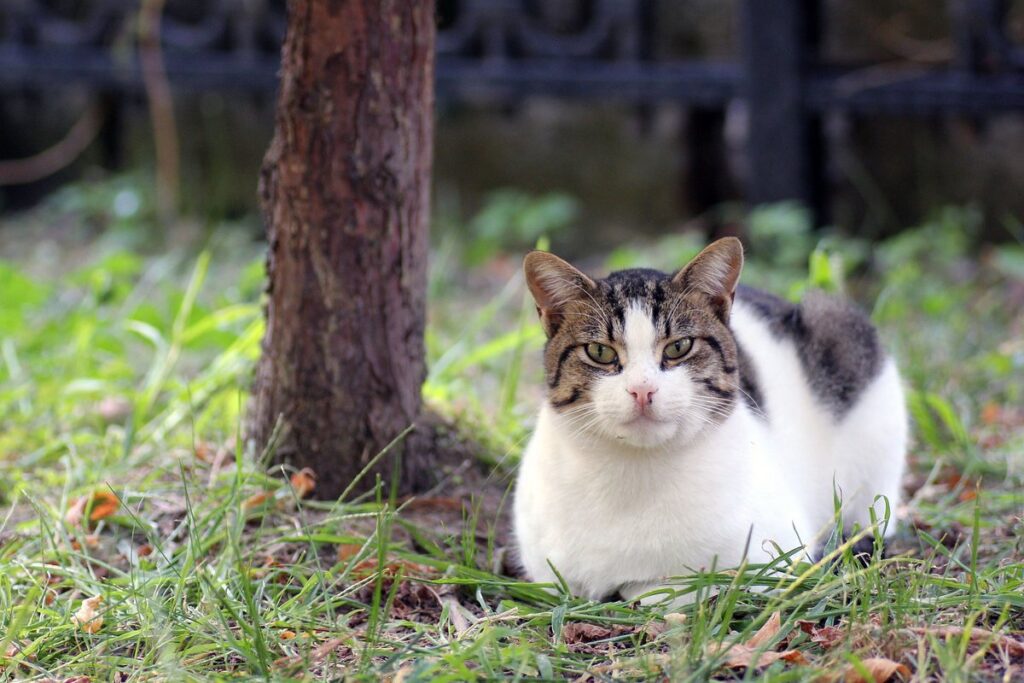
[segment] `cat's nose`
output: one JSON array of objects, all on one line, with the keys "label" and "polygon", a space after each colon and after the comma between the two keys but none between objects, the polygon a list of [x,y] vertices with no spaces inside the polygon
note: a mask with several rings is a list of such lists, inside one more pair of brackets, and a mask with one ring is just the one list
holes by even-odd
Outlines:
[{"label": "cat's nose", "polygon": [[638,408],[642,411],[653,402],[653,395],[658,390],[649,384],[644,383],[627,388],[628,393],[634,398]]}]

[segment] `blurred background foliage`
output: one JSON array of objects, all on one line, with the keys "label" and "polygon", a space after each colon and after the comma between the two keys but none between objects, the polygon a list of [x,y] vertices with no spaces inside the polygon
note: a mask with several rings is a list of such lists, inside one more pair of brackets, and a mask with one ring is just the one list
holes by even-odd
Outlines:
[{"label": "blurred background foliage", "polygon": [[[702,178],[689,162],[693,112],[682,105],[579,104],[551,97],[527,96],[516,102],[438,100],[435,149],[426,397],[440,409],[476,423],[498,453],[515,453],[540,394],[536,349],[544,342],[518,273],[522,252],[541,244],[597,273],[640,265],[672,270],[687,262],[713,234],[740,234],[749,250],[745,281],[796,299],[810,286],[846,292],[861,302],[888,333],[913,387],[958,402],[954,414],[970,416],[984,400],[1020,400],[1022,306],[1024,302],[1024,195],[1015,190],[1024,173],[1024,122],[1019,115],[919,117],[830,115],[825,122],[831,221],[818,225],[809,209],[792,201],[750,208],[740,200],[745,166],[737,151],[746,124],[742,102],[725,111],[725,200],[711,208],[694,206],[687,189]],[[259,166],[272,130],[272,95],[180,91],[172,101],[181,188],[172,217],[160,209],[155,138],[142,92],[100,100],[106,115],[94,141],[55,174],[36,183],[0,187],[0,388],[5,419],[25,418],[3,436],[8,448],[25,451],[27,435],[81,408],[80,397],[121,397],[131,404],[133,434],[168,434],[195,407],[199,423],[233,431],[259,345],[264,233],[255,192]],[[954,57],[955,26],[929,2],[855,2],[825,1],[820,50],[825,59],[848,63],[948,64]],[[58,138],[98,94],[86,88],[8,90],[0,105],[0,160],[34,154]],[[736,4],[697,0],[680,4],[660,0],[650,50],[658,58],[738,59]],[[1023,35],[1024,3],[1013,2],[1005,28],[1013,41]],[[537,9],[574,31],[568,1]],[[88,15],[90,0],[54,4],[69,18]],[[186,0],[167,6],[187,20]],[[442,23],[453,7],[439,3]]]},{"label": "blurred background foliage", "polygon": [[[576,255],[613,249],[633,235],[653,236],[686,228],[740,230],[730,203],[740,200],[747,170],[741,154],[748,116],[740,100],[725,109],[723,176],[713,180],[727,209],[696,205],[692,192],[710,170],[691,165],[695,109],[668,103],[646,106],[570,100],[534,95],[510,103],[487,98],[438,100],[435,153],[435,203],[439,212],[436,230],[480,219],[487,207],[500,219],[499,196],[513,212],[512,194],[497,195],[506,187],[535,196],[555,193],[574,200],[573,230],[563,232],[561,249]],[[1024,215],[1024,197],[1014,189],[1024,177],[1024,122],[1017,112],[990,114],[983,119],[965,115],[913,115],[909,113],[865,116],[840,111],[824,115],[823,131],[829,159],[824,178],[830,207],[829,221],[844,232],[866,238],[880,237],[931,219],[943,205],[971,206],[981,215],[976,237],[999,241],[1013,239],[1007,228],[1008,217]],[[16,159],[37,153],[58,141],[90,105],[97,102],[105,117],[95,140],[62,171],[38,183],[0,187],[0,212],[26,208],[72,180],[96,180],[155,167],[154,137],[143,92],[112,94],[104,89],[41,83],[33,87],[5,88],[0,108],[0,159]],[[180,213],[204,221],[244,220],[259,235],[254,180],[272,131],[274,98],[271,92],[196,92],[176,90],[173,106],[181,163]],[[823,0],[819,54],[823,63],[916,67],[955,65],[960,31],[954,3]],[[738,2],[654,0],[656,22],[645,50],[655,59],[697,58],[720,62],[740,60]],[[579,29],[575,0],[557,0],[550,3],[525,3],[526,11],[568,34]],[[97,0],[63,0],[44,4],[66,20],[90,17]],[[187,27],[204,17],[204,2],[176,0],[167,4],[167,12]],[[1004,30],[1012,44],[1024,39],[1024,2],[1009,2]],[[539,217],[524,216],[519,224],[502,229],[525,239]],[[551,204],[542,220],[566,220],[567,205]],[[459,2],[439,2],[440,21],[458,14]],[[140,191],[153,182],[151,177],[138,182]]]}]

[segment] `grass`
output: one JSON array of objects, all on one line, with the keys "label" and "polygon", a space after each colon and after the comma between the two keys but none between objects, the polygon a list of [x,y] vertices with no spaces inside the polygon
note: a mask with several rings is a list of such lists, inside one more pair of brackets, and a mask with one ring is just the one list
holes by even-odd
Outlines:
[{"label": "grass", "polygon": [[[697,599],[686,606],[595,603],[573,598],[562,587],[529,584],[509,575],[502,557],[509,538],[500,520],[512,471],[541,393],[536,350],[542,342],[511,259],[503,259],[487,233],[487,262],[467,272],[457,254],[439,246],[432,279],[426,398],[488,446],[486,476],[456,475],[445,490],[397,501],[382,484],[376,494],[326,503],[302,498],[301,478],[246,453],[239,433],[261,332],[259,247],[225,230],[200,254],[166,244],[158,256],[140,256],[109,235],[87,236],[56,251],[27,248],[40,242],[12,225],[0,252],[0,491],[7,510],[0,528],[0,648],[6,677],[104,680],[309,679],[394,680],[573,679],[584,680],[705,679],[827,680],[868,670],[882,657],[904,666],[918,680],[1011,680],[1024,672],[1024,411],[1024,283],[1021,246],[969,252],[970,212],[952,211],[875,247],[808,233],[799,212],[778,206],[753,218],[751,280],[794,295],[810,284],[846,289],[869,306],[905,370],[917,429],[908,490],[891,555],[863,566],[843,544],[818,565],[727,568],[677,580],[676,587]],[[699,246],[692,238],[676,238],[610,255],[610,265],[677,265]],[[728,660],[765,625],[752,657],[787,648],[801,657],[758,668],[731,668]],[[100,624],[81,611],[84,600],[97,596]]]}]

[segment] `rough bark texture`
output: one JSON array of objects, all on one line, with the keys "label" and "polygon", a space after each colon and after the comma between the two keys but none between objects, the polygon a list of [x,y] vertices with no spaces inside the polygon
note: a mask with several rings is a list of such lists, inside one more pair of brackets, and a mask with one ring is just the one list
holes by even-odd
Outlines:
[{"label": "rough bark texture", "polygon": [[[432,134],[435,12],[433,0],[290,0],[274,138],[264,160],[260,188],[269,241],[267,327],[256,377],[250,434],[258,448],[266,443],[280,416],[288,429],[274,460],[312,468],[318,476],[317,494],[335,498],[374,455],[421,416],[420,388],[425,372],[423,344]],[[412,489],[430,480],[431,449],[414,433],[393,451],[402,458],[402,489]],[[375,468],[387,478],[393,470],[390,456]],[[356,490],[372,487],[376,479],[371,472]]]}]

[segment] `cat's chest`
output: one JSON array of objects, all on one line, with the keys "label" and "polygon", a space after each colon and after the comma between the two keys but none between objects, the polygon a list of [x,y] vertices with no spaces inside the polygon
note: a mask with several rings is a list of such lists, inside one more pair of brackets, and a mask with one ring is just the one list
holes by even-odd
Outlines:
[{"label": "cat's chest", "polygon": [[[700,458],[698,454],[644,461],[623,457],[620,462],[592,464],[590,472],[582,475],[579,467],[566,468],[557,479],[562,495],[557,498],[561,509],[558,515],[567,537],[579,539],[579,546],[606,549],[618,548],[620,552],[662,555],[666,553],[677,555],[689,546],[716,545],[715,541],[735,519],[743,519],[754,494],[747,476],[737,470],[732,461],[740,454],[735,452]],[[748,451],[739,457],[749,457]]]}]

